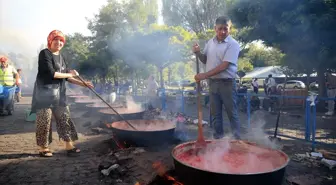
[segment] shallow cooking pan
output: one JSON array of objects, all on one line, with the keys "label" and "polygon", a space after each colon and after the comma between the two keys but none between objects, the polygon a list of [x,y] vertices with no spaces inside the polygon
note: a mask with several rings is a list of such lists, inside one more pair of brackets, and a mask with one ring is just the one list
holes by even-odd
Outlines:
[{"label": "shallow cooking pan", "polygon": [[174,138],[175,124],[168,120],[126,120],[133,126],[138,130],[132,129],[125,121],[121,121],[113,122],[110,126],[118,140],[134,144],[137,146],[151,146],[160,145],[171,142]]},{"label": "shallow cooking pan", "polygon": [[[102,109],[107,108],[109,108],[109,106],[104,103],[100,101],[101,102],[91,104],[87,104],[86,107],[97,112]],[[117,102],[110,104],[113,108],[121,108],[124,106],[120,103],[115,103]]]},{"label": "shallow cooking pan", "polygon": [[93,99],[89,97],[87,98],[82,98],[76,99],[74,103],[75,103],[75,105],[76,109],[81,110],[88,110],[89,108],[88,109],[87,105],[92,104],[103,102],[101,100],[97,99]]},{"label": "shallow cooking pan", "polygon": [[69,103],[73,103],[78,99],[85,99],[89,98],[89,96],[83,95],[69,95],[68,94],[67,99]]},{"label": "shallow cooking pan", "polygon": [[207,146],[201,149],[195,147],[195,141],[191,142],[183,143],[175,147],[172,152],[176,172],[178,175],[180,180],[186,185],[202,185],[206,184],[217,185],[225,184],[268,185],[281,185],[283,182],[285,170],[289,162],[289,157],[282,151],[263,147],[249,142],[233,140],[206,140]]},{"label": "shallow cooking pan", "polygon": [[[142,119],[144,115],[145,111],[141,109],[142,110],[137,109],[121,108],[113,108],[126,120],[131,120]],[[108,108],[103,108],[105,109],[101,109],[97,112],[100,114],[102,121],[111,122],[120,121],[122,120],[112,109]]]}]

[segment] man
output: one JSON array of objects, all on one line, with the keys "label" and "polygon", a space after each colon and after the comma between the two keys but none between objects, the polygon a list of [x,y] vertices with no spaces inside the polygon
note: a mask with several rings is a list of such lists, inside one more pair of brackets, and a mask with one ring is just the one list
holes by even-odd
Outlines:
[{"label": "man", "polygon": [[256,78],[251,82],[252,88],[253,86],[253,90],[257,95],[258,93],[258,89],[259,87],[258,82],[258,78]]},{"label": "man", "polygon": [[[19,85],[18,83],[19,81],[19,77],[18,73],[14,67],[8,64],[8,60],[7,57],[1,57],[0,60],[1,65],[0,74],[0,85],[6,86],[10,86]],[[15,75],[15,80],[14,78]]]},{"label": "man", "polygon": [[224,135],[222,109],[222,105],[224,105],[230,121],[231,129],[235,138],[239,140],[239,122],[237,106],[237,96],[236,81],[235,79],[237,71],[237,64],[240,47],[238,42],[230,36],[230,31],[232,23],[230,19],[224,16],[218,17],[215,22],[215,28],[216,36],[209,40],[206,44],[203,53],[200,52],[200,48],[198,44],[193,45],[193,52],[199,57],[200,61],[206,65],[206,73],[200,73],[195,76],[195,80],[198,81],[209,79],[210,102],[211,110],[211,115],[215,131],[214,136],[215,139],[221,139]]},{"label": "man", "polygon": [[277,85],[274,78],[273,79],[272,74],[269,74],[268,76],[268,80],[266,85],[267,89],[267,94],[270,95],[271,95],[276,93],[276,85]]},{"label": "man", "polygon": [[157,90],[159,86],[154,77],[155,76],[150,75],[147,81],[147,91],[148,105],[148,109],[150,110],[157,106],[156,103],[157,105]]},{"label": "man", "polygon": [[267,85],[266,85],[268,82],[268,76],[263,82],[264,93],[267,95],[268,94]]},{"label": "man", "polygon": [[21,94],[23,84],[23,80],[22,69],[17,69],[18,77],[19,78],[17,82],[18,82],[17,84],[16,95],[16,99],[18,103],[22,97]]},{"label": "man", "polygon": [[[335,76],[328,70],[326,74],[327,88],[327,94],[328,98],[335,98],[336,94],[336,76]],[[335,100],[329,100],[328,103],[328,113],[327,111],[326,115],[330,116],[334,115],[335,104]]]}]

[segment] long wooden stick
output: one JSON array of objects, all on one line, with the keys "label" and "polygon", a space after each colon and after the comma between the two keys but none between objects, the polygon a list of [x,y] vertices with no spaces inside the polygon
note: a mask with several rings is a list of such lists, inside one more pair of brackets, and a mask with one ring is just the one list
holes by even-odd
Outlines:
[{"label": "long wooden stick", "polygon": [[124,121],[133,129],[136,130],[138,130],[122,116],[108,103],[92,88],[88,86],[84,80],[79,76],[77,76],[80,81],[82,81],[96,96],[100,99],[111,109]]},{"label": "long wooden stick", "polygon": [[[205,143],[205,141],[203,133],[203,129],[202,125],[203,119],[202,109],[201,102],[201,85],[199,80],[197,83],[196,81],[197,87],[197,99],[198,117],[198,138],[197,142],[200,143]],[[199,66],[199,59],[197,55],[196,56],[196,70],[198,75],[200,71]]]}]

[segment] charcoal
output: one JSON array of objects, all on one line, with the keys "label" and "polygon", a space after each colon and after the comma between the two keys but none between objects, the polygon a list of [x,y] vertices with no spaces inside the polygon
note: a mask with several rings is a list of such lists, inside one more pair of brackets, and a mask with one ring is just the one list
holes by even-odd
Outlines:
[{"label": "charcoal", "polygon": [[118,175],[122,176],[126,175],[127,171],[127,169],[123,167],[119,167],[118,169],[115,170],[120,174]]},{"label": "charcoal", "polygon": [[107,169],[114,164],[112,161],[104,161],[100,163],[98,167],[98,170],[99,172],[104,169]]},{"label": "charcoal", "polygon": [[98,127],[94,128],[91,128],[91,131],[97,134],[98,134],[102,133],[103,129]]},{"label": "charcoal", "polygon": [[87,122],[83,124],[83,127],[87,127],[91,126],[91,122]]}]

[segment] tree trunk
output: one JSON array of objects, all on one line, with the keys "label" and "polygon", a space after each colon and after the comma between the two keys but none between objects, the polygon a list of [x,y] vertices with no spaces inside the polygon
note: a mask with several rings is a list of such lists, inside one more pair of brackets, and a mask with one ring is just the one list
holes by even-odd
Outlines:
[{"label": "tree trunk", "polygon": [[[325,74],[325,69],[321,69],[321,68],[317,70],[318,84],[319,90],[318,88],[319,92],[318,95],[321,97],[325,97],[327,96],[326,91],[325,81],[325,77],[324,72]],[[320,112],[325,112],[326,110],[326,106],[325,101],[319,101],[319,103],[317,105],[317,111]]]},{"label": "tree trunk", "polygon": [[136,75],[135,74],[135,70],[132,70],[132,74],[131,79],[132,88],[133,92],[135,92],[136,86],[135,79]]},{"label": "tree trunk", "polygon": [[171,82],[171,74],[172,70],[171,67],[168,67],[168,84],[172,83]]},{"label": "tree trunk", "polygon": [[159,69],[160,75],[160,84],[161,88],[164,88],[164,84],[163,73],[163,68],[161,68]]}]

